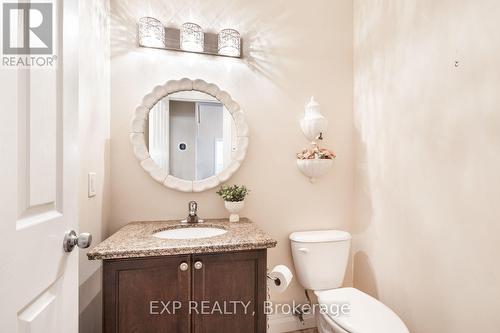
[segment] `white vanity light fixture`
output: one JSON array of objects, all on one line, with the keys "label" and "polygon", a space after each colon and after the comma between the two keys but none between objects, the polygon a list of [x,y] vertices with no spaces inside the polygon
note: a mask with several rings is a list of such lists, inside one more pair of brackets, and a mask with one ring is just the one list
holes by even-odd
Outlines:
[{"label": "white vanity light fixture", "polygon": [[185,51],[196,52],[204,52],[204,33],[202,29],[198,24],[188,22],[181,25],[180,32],[180,48]]},{"label": "white vanity light fixture", "polygon": [[304,116],[300,123],[302,131],[308,140],[312,141],[316,140],[324,135],[327,129],[328,124],[328,120],[321,114],[320,107],[316,100],[315,101],[314,96],[312,96],[306,106]]},{"label": "white vanity light fixture", "polygon": [[218,37],[218,54],[221,55],[235,57],[240,57],[241,51],[241,39],[240,34],[237,30],[233,29],[224,29],[219,32]]},{"label": "white vanity light fixture", "polygon": [[138,26],[138,32],[139,44],[140,46],[156,48],[165,48],[165,29],[162,23],[158,20],[154,18],[150,17],[143,17],[139,19]]},{"label": "white vanity light fixture", "polygon": [[158,19],[151,17],[141,17],[138,22],[138,44],[142,47],[156,48],[174,51],[191,52],[215,56],[219,56],[237,58],[241,58],[242,54],[241,46],[242,40],[239,32],[234,29],[224,29],[217,33],[205,32],[198,24],[189,22],[182,24],[180,28],[164,26]]}]

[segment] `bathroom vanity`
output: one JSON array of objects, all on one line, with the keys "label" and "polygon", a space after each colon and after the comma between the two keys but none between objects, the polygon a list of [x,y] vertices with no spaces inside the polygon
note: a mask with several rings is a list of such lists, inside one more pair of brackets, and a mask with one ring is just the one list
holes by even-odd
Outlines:
[{"label": "bathroom vanity", "polygon": [[[129,224],[87,253],[90,260],[103,260],[103,333],[148,332],[204,332],[208,333],[233,332],[266,332],[266,317],[264,313],[264,302],[266,298],[266,266],[267,248],[276,247],[276,242],[247,219],[232,223],[222,220],[207,220],[203,223],[189,224],[173,221],[135,222]],[[225,233],[206,237],[217,230]]]},{"label": "bathroom vanity", "polygon": [[[127,225],[90,251],[87,256],[92,260],[103,260],[103,333],[125,333],[132,332],[157,333],[161,332],[178,333],[196,332],[215,333],[266,333],[266,317],[264,311],[267,287],[266,275],[267,248],[276,247],[276,242],[247,219],[232,223],[225,220],[206,220],[201,224],[196,214],[196,202],[189,202],[189,214],[185,224],[180,221],[133,222]],[[225,182],[236,172],[244,160],[249,142],[249,129],[239,105],[228,93],[212,83],[185,78],[178,80],[169,80],[163,85],[157,86],[143,98],[141,103],[133,112],[130,130],[130,139],[134,153],[141,167],[156,181],[166,188],[184,192],[200,192],[216,187]]]}]

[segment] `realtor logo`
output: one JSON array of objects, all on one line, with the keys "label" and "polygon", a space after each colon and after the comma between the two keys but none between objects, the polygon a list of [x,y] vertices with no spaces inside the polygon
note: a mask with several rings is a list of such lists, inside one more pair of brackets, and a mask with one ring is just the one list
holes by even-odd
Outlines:
[{"label": "realtor logo", "polygon": [[3,3],[3,54],[6,55],[43,55],[52,54],[53,48],[53,18],[52,3]]}]

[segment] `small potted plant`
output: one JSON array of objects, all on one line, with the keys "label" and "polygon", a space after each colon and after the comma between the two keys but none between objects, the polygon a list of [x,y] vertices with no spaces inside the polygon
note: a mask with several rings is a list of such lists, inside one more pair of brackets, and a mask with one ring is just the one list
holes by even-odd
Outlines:
[{"label": "small potted plant", "polygon": [[225,207],[230,213],[229,222],[239,222],[239,217],[238,213],[244,208],[244,201],[245,197],[249,194],[249,190],[243,185],[233,185],[229,186],[222,186],[216,193],[224,199]]}]

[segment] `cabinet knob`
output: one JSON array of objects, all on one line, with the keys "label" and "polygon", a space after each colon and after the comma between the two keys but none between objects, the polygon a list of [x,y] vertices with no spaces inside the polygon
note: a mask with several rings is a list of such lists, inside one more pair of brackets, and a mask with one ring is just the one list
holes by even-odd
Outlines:
[{"label": "cabinet knob", "polygon": [[199,270],[203,267],[203,263],[200,261],[196,261],[194,265],[195,269]]},{"label": "cabinet knob", "polygon": [[189,266],[186,262],[182,262],[179,267],[181,271],[187,271],[189,267]]}]

